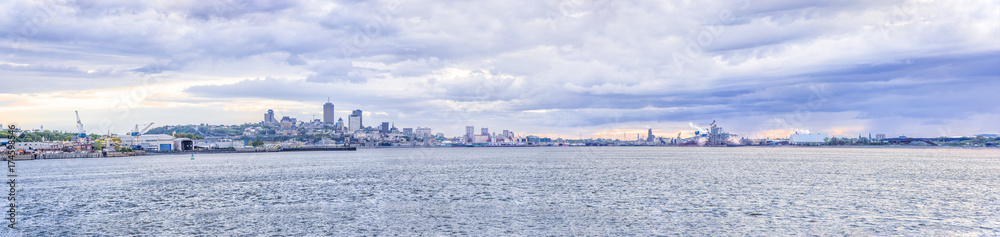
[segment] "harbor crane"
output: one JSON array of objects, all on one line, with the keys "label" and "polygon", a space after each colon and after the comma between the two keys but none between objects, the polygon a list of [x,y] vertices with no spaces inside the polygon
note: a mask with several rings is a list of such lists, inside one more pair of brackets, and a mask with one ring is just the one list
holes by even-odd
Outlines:
[{"label": "harbor crane", "polygon": [[130,134],[133,138],[132,148],[138,150],[138,149],[142,149],[140,142],[140,136],[144,133],[150,129],[150,127],[155,123],[153,122],[149,123],[144,128],[140,130],[139,128],[139,124],[136,124],[134,129]]},{"label": "harbor crane", "polygon": [[139,136],[149,130],[149,128],[155,123],[153,122],[152,122],[148,124],[141,130],[139,128],[139,124],[136,124],[135,128],[132,132],[131,135],[134,136]]},{"label": "harbor crane", "polygon": [[80,141],[86,143],[87,141],[87,135],[83,127],[78,111],[74,111],[76,115],[76,125],[78,129],[77,141]]}]

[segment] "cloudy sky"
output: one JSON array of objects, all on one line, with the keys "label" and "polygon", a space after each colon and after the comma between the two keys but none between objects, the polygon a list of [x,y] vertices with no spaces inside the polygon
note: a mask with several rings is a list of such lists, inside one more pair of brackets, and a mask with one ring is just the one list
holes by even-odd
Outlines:
[{"label": "cloudy sky", "polygon": [[261,121],[267,108],[302,121],[320,117],[327,98],[336,105],[336,117],[345,117],[352,109],[364,109],[366,126],[385,121],[400,127],[429,127],[452,137],[463,133],[465,125],[549,136],[631,138],[648,128],[665,137],[692,130],[688,124],[704,126],[714,120],[731,132],[757,137],[786,134],[794,129],[844,136],[873,133],[914,136],[949,136],[1000,132],[1000,3],[996,0],[960,1],[907,0],[771,1],[594,1],[572,0],[484,1],[309,1],[179,0],[132,2],[89,0],[0,1],[0,123],[35,128],[74,130],[76,109],[90,133],[124,133],[137,123],[176,124],[241,124]]}]

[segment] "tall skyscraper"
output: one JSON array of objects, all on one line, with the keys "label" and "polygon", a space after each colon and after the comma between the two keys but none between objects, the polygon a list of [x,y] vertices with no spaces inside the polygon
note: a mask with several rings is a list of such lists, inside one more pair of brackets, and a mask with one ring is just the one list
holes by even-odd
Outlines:
[{"label": "tall skyscraper", "polygon": [[481,128],[481,134],[479,135],[489,135],[488,128]]},{"label": "tall skyscraper", "polygon": [[466,131],[465,138],[466,142],[470,142],[471,144],[473,137],[474,139],[474,126],[466,126]]},{"label": "tall skyscraper", "polygon": [[323,115],[323,122],[327,124],[331,124],[335,123],[334,116],[334,105],[328,101],[327,103],[323,105],[324,112]]},{"label": "tall skyscraper", "polygon": [[350,116],[349,117],[349,132],[351,132],[359,130],[363,128],[362,119],[362,111],[358,109],[359,110],[354,110]]},{"label": "tall skyscraper", "polygon": [[646,141],[649,142],[653,142],[655,138],[656,137],[652,134],[652,130],[651,127],[648,131],[648,133]]}]

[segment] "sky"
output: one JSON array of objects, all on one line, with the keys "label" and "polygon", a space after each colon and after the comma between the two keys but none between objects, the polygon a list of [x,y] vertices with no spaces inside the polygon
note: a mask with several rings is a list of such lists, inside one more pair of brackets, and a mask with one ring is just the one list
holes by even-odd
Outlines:
[{"label": "sky", "polygon": [[651,128],[657,136],[686,135],[714,121],[728,131],[752,138],[782,136],[797,130],[847,137],[882,133],[891,136],[932,137],[1000,133],[1000,4],[997,0],[947,1],[918,0],[758,1],[643,1],[572,0],[438,1],[256,1],[234,0],[202,1],[0,0],[0,123],[35,128],[75,131],[77,110],[88,133],[125,133],[138,124],[240,124],[261,122],[267,109],[301,120],[322,119],[322,103],[334,103],[336,117],[345,119],[354,108],[363,110],[366,127],[389,121],[400,127],[426,127],[449,136],[460,136],[467,126],[562,138],[633,138]]}]

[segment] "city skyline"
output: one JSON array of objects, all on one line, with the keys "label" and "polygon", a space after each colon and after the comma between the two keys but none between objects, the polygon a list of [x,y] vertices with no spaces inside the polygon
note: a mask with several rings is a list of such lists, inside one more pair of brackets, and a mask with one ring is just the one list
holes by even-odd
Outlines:
[{"label": "city skyline", "polygon": [[556,138],[623,138],[625,134],[668,136],[716,121],[740,136],[782,136],[800,129],[837,136],[881,134],[921,137],[958,136],[1000,132],[1000,103],[993,92],[1000,87],[1000,8],[992,2],[852,1],[801,3],[793,1],[671,2],[550,1],[546,2],[441,3],[415,1],[335,2],[318,5],[304,2],[250,3],[223,1],[213,5],[164,1],[118,5],[103,3],[16,1],[0,9],[3,13],[0,72],[5,75],[0,88],[1,123],[74,132],[76,110],[89,133],[127,133],[137,124],[237,124],[261,122],[261,114],[273,108],[276,118],[325,119],[323,103],[332,103],[333,119],[350,123],[350,113],[359,108],[366,127],[392,121],[398,127],[428,127],[451,136],[463,136],[466,126],[498,128]]}]

